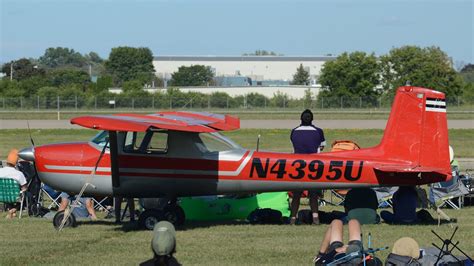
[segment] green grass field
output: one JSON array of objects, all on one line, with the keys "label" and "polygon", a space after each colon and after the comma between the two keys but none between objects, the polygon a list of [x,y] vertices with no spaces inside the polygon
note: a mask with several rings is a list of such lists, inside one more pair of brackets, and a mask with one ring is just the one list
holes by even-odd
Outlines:
[{"label": "green grass field", "polygon": [[[290,131],[282,129],[243,129],[233,132],[225,132],[232,140],[246,148],[255,149],[258,135],[261,135],[260,146],[260,150],[265,150],[283,152],[292,152],[292,148],[289,137]],[[31,132],[36,145],[41,145],[60,142],[81,141],[87,141],[95,135],[97,131],[85,129],[78,130],[74,129],[47,129],[45,130],[32,130]],[[358,143],[362,147],[368,147],[377,145],[380,141],[383,134],[383,130],[377,129],[331,129],[325,131],[325,135],[329,144],[336,140],[352,140]],[[449,129],[450,143],[453,147],[457,158],[474,158],[474,130],[470,129]],[[16,130],[0,130],[0,158],[5,158],[11,148],[20,148],[31,146],[27,129],[20,129]]]},{"label": "green grass field", "polygon": [[[150,245],[152,232],[136,230],[133,224],[116,225],[109,221],[85,222],[74,228],[67,228],[61,232],[57,232],[50,221],[40,218],[27,218],[11,220],[0,219],[0,265],[40,265],[135,265],[151,257]],[[177,231],[177,259],[184,265],[311,265],[313,256],[318,249],[327,225],[314,226],[310,225],[291,226],[287,225],[250,225],[242,222],[232,223],[188,223]],[[377,225],[364,225],[362,229],[365,236],[371,232],[373,247],[392,246],[399,237],[408,236],[417,240],[421,247],[430,247],[432,242],[440,244],[431,232],[432,228],[443,237],[449,237],[453,229],[448,224],[426,226],[404,226],[381,224]],[[455,239],[460,241],[460,247],[469,254],[474,254],[474,207],[467,207],[461,210],[445,210],[449,215],[458,219],[459,230]],[[389,251],[379,252],[379,257],[385,259]],[[329,210],[329,207],[322,207],[322,210]],[[347,242],[347,231],[345,235]]]},{"label": "green grass field", "polygon": [[[81,265],[135,265],[151,257],[150,241],[152,232],[136,230],[136,224],[114,225],[111,220],[84,223],[75,228],[70,228],[58,233],[53,227],[52,222],[44,219],[25,217],[20,220],[6,220],[0,216],[0,265],[62,265],[66,264]],[[313,256],[318,248],[326,228],[325,225],[318,226],[302,225],[298,226],[280,225],[249,225],[244,222],[222,223],[190,223],[177,231],[177,259],[185,265],[311,265]],[[366,236],[369,232],[373,235],[372,242],[375,247],[392,246],[397,239],[403,236],[414,237],[422,247],[430,247],[432,242],[439,243],[431,232],[431,228],[447,238],[453,230],[447,223],[440,226],[397,226],[380,224],[363,226],[363,232]],[[246,148],[254,148],[257,134],[261,134],[261,149],[267,150],[292,152],[287,130],[254,130],[248,129],[225,134]],[[461,210],[445,210],[452,217],[458,219],[459,231],[455,239],[460,241],[460,247],[469,254],[474,254],[474,207],[466,207]],[[57,142],[87,140],[97,132],[92,130],[32,130],[32,135],[37,145]],[[326,130],[326,136],[329,143],[336,139],[352,139],[364,147],[377,144],[382,136],[383,130]],[[10,148],[18,148],[30,146],[27,130],[0,130],[0,158],[5,158]],[[473,157],[474,130],[449,130],[450,141],[459,156]],[[336,209],[342,211],[342,207],[323,206],[320,210],[329,211]],[[385,259],[389,251],[380,252],[380,257]]]}]

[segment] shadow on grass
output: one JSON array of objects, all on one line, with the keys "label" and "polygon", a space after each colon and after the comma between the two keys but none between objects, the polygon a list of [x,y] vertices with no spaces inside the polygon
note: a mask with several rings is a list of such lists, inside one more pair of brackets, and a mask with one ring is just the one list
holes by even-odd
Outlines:
[{"label": "shadow on grass", "polygon": [[[176,226],[176,231],[184,231],[197,229],[208,228],[216,226],[224,226],[247,225],[251,224],[247,221],[231,220],[229,221],[186,221],[185,225]],[[137,221],[132,222],[123,222],[119,224],[112,222],[102,223],[104,224],[121,225],[114,228],[114,230],[119,231],[127,232],[134,231],[140,231],[144,230]],[[94,222],[88,222],[88,224],[93,224],[98,222],[96,221]]]}]

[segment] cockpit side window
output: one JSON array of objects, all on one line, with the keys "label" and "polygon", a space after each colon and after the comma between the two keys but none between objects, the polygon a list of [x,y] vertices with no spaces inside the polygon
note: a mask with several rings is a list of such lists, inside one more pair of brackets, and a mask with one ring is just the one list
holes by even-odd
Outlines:
[{"label": "cockpit side window", "polygon": [[154,154],[162,154],[167,152],[168,148],[168,131],[149,131],[147,132],[127,132],[124,145],[124,152],[131,153]]}]

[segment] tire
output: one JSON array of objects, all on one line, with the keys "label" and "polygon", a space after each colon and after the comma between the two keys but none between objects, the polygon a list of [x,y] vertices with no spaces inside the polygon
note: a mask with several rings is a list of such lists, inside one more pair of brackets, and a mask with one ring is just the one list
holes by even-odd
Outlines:
[{"label": "tire", "polygon": [[168,221],[174,225],[175,226],[179,226],[184,225],[185,219],[185,213],[183,209],[178,205],[174,205],[176,206],[170,206],[164,209],[164,219]]},{"label": "tire", "polygon": [[[53,224],[55,228],[55,229],[59,230],[59,228],[62,222],[64,215],[64,211],[61,211],[56,213],[53,219]],[[64,228],[69,227],[76,227],[77,225],[76,220],[74,214],[71,213],[66,221],[64,225]]]},{"label": "tire", "polygon": [[154,229],[154,225],[160,221],[164,220],[164,217],[163,212],[155,209],[148,209],[150,210],[146,210],[140,214],[139,219],[139,223],[142,228],[148,230],[152,230]]}]

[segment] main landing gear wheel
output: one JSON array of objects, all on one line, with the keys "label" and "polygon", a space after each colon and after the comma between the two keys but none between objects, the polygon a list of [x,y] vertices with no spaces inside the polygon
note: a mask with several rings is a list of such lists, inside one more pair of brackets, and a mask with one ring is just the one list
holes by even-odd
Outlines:
[{"label": "main landing gear wheel", "polygon": [[185,214],[183,209],[179,206],[175,205],[176,206],[168,206],[163,210],[154,209],[150,209],[146,210],[140,214],[139,219],[139,223],[141,227],[147,230],[153,230],[155,224],[161,221],[165,220],[171,222],[175,226],[180,226],[184,224],[185,220]]},{"label": "main landing gear wheel", "polygon": [[154,225],[160,221],[164,220],[164,216],[162,211],[154,209],[148,209],[150,210],[146,210],[140,214],[139,219],[139,223],[141,227],[147,230],[152,230],[154,229]]},{"label": "main landing gear wheel", "polygon": [[[65,213],[64,215],[64,211],[60,211],[56,213],[53,219],[53,224],[55,228],[55,229],[59,230],[59,228],[63,220]],[[76,227],[77,225],[76,220],[74,214],[71,213],[66,221],[64,225],[64,228],[69,227]]]},{"label": "main landing gear wheel", "polygon": [[174,206],[170,206],[164,209],[164,218],[175,226],[180,226],[184,224],[185,220],[185,213],[183,209],[180,206],[176,205]]}]

